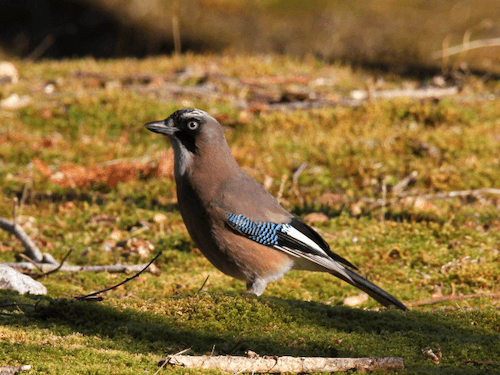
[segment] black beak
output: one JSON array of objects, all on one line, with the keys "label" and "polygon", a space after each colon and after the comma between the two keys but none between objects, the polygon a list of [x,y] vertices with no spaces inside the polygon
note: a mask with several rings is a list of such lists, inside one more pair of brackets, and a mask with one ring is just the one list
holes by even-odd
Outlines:
[{"label": "black beak", "polygon": [[144,125],[150,131],[164,135],[170,136],[172,135],[179,130],[179,129],[174,126],[173,127],[173,122],[170,118],[165,120],[159,121],[150,122]]}]

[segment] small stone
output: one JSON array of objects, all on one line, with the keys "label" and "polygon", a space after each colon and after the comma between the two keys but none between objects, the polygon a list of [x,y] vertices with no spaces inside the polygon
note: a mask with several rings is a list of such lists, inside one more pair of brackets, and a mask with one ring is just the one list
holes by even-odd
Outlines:
[{"label": "small stone", "polygon": [[368,95],[366,91],[367,90],[354,90],[350,92],[350,97],[355,100],[363,100],[367,99]]},{"label": "small stone", "polygon": [[4,61],[0,62],[0,83],[11,83],[15,84],[18,83],[19,77],[16,67],[12,63]]},{"label": "small stone", "polygon": [[8,266],[4,265],[0,265],[0,289],[8,289],[15,290],[22,294],[28,293],[36,295],[43,295],[47,294],[47,289],[39,282],[26,275],[23,274]]},{"label": "small stone", "polygon": [[166,221],[167,220],[167,216],[163,214],[159,213],[155,213],[152,219],[154,223],[161,223]]},{"label": "small stone", "polygon": [[105,252],[109,252],[111,251],[115,248],[116,242],[111,240],[104,240],[101,246],[102,250]]},{"label": "small stone", "polygon": [[17,109],[28,106],[31,102],[31,98],[30,97],[26,95],[21,97],[17,94],[16,93],[11,95],[7,98],[0,101],[0,107],[6,109]]},{"label": "small stone", "polygon": [[344,305],[352,307],[358,306],[362,304],[368,300],[369,296],[365,293],[360,293],[360,294],[352,296],[346,298],[342,301]]},{"label": "small stone", "polygon": [[116,241],[119,241],[122,237],[123,235],[121,231],[117,229],[113,229],[110,234],[110,238]]},{"label": "small stone", "polygon": [[46,84],[43,90],[45,94],[49,94],[47,95],[54,93],[56,87],[54,83],[49,82],[49,83]]},{"label": "small stone", "polygon": [[127,256],[137,255],[142,259],[147,258],[154,249],[154,246],[147,240],[136,238],[132,238],[125,241],[121,241],[116,244],[116,248],[123,248],[122,255]]},{"label": "small stone", "polygon": [[121,82],[118,80],[113,80],[109,81],[106,81],[105,84],[104,83],[106,89],[109,90],[120,89],[122,86]]},{"label": "small stone", "polygon": [[352,204],[350,208],[351,208],[351,212],[353,216],[357,216],[361,215],[363,211],[362,209],[364,205],[364,204],[361,200],[357,202]]},{"label": "small stone", "polygon": [[304,221],[308,224],[313,225],[311,224],[324,223],[329,222],[329,218],[326,214],[319,212],[313,212],[308,214],[304,217]]},{"label": "small stone", "polygon": [[446,86],[446,80],[443,76],[439,75],[432,77],[430,81],[431,85],[442,88]]}]

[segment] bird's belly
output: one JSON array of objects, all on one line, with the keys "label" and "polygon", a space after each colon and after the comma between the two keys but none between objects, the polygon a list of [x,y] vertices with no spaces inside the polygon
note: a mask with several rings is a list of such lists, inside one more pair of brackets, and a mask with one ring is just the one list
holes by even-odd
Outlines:
[{"label": "bird's belly", "polygon": [[179,208],[188,232],[198,248],[209,261],[218,269],[226,275],[248,282],[257,279],[270,281],[279,279],[292,268],[295,259],[282,252],[260,244],[236,233],[227,226],[225,215],[218,212],[216,208],[203,205],[189,184],[178,185]]},{"label": "bird's belly", "polygon": [[[185,225],[191,238],[202,253],[214,266],[226,275],[242,280],[246,280],[245,274],[241,272],[241,267],[239,267],[232,254],[223,244],[224,241],[217,237],[219,233],[216,229],[220,224],[216,223],[213,218],[211,218],[206,209],[200,202],[191,195],[190,197],[183,197],[183,199],[179,199],[179,208]],[[186,193],[186,191],[177,193],[179,194]]]}]

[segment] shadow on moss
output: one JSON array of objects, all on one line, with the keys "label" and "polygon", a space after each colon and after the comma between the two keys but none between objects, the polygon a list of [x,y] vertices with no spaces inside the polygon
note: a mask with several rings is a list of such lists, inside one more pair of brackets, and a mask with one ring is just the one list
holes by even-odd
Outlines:
[{"label": "shadow on moss", "polygon": [[242,355],[248,348],[262,354],[304,356],[331,356],[352,357],[375,356],[403,356],[408,368],[421,369],[434,366],[429,360],[423,357],[421,350],[426,347],[441,348],[444,354],[441,367],[469,366],[463,361],[499,360],[500,338],[496,327],[497,313],[492,309],[469,311],[462,310],[429,312],[385,310],[377,312],[325,304],[237,294],[207,293],[172,297],[160,300],[136,301],[119,301],[126,308],[116,308],[110,305],[36,296],[20,296],[8,291],[0,291],[0,300],[6,299],[20,303],[36,303],[36,307],[24,314],[1,318],[3,326],[25,326],[27,331],[32,328],[50,329],[54,334],[63,336],[76,332],[89,336],[98,336],[111,349],[134,353],[165,355],[190,347],[195,354],[208,354],[215,348],[217,354]]}]

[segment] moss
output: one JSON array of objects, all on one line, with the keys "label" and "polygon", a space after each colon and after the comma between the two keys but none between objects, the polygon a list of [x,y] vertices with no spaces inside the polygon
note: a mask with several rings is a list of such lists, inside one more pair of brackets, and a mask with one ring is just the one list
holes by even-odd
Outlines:
[{"label": "moss", "polygon": [[[21,63],[22,78],[15,91],[32,95],[32,105],[18,111],[0,113],[0,177],[4,199],[0,201],[0,216],[10,218],[13,198],[27,192],[19,217],[34,217],[27,230],[41,248],[60,259],[73,247],[68,263],[86,265],[145,262],[136,255],[127,257],[118,250],[106,251],[105,244],[118,232],[122,239],[136,237],[149,240],[163,255],[157,262],[161,275],[146,274],[107,294],[103,303],[79,303],[70,298],[120,282],[125,275],[60,272],[40,280],[49,290],[48,297],[22,296],[1,290],[0,299],[37,305],[2,309],[15,315],[0,317],[0,364],[31,364],[37,373],[155,373],[157,362],[167,354],[189,348],[195,354],[224,353],[242,354],[247,348],[264,355],[368,356],[403,356],[407,372],[413,374],[498,371],[500,334],[496,298],[475,298],[413,308],[408,314],[390,310],[371,311],[341,307],[341,299],[359,292],[330,275],[292,271],[279,281],[269,285],[261,298],[242,294],[244,283],[222,275],[193,247],[175,203],[175,185],[172,178],[137,178],[113,187],[97,184],[76,188],[60,188],[32,167],[36,157],[56,171],[63,165],[101,165],[117,159],[156,161],[167,146],[163,140],[142,129],[144,122],[165,117],[185,104],[199,106],[220,117],[235,156],[244,169],[260,181],[271,176],[271,192],[276,194],[286,174],[282,203],[299,217],[318,210],[328,215],[328,222],[315,224],[332,249],[358,266],[361,273],[405,302],[429,299],[433,295],[498,293],[499,228],[497,195],[419,201],[404,199],[383,209],[371,207],[366,198],[381,199],[384,180],[391,200],[391,187],[415,170],[419,175],[408,189],[414,195],[499,186],[498,101],[373,101],[362,106],[313,109],[307,111],[244,113],[226,100],[207,101],[181,97],[178,102],[164,100],[160,89],[142,93],[144,87],[130,85],[114,91],[73,72],[102,73],[108,79],[127,81],[132,74],[148,73],[159,79],[187,65],[218,64],[221,74],[240,79],[274,75],[339,76],[334,91],[344,94],[369,74],[339,65],[330,65],[311,59],[302,62],[285,57],[203,56],[188,55],[179,57],[99,62],[84,59],[59,62]],[[0,260],[14,261],[23,248],[3,230],[0,234]],[[29,88],[60,76],[65,77],[53,97]],[[443,351],[442,363],[437,366],[421,353],[425,347]],[[291,175],[304,161],[309,164],[299,177],[297,190],[292,186]],[[119,220],[95,223],[91,219],[99,214]],[[235,95],[234,88],[221,85],[224,95]],[[163,223],[152,220],[159,211],[167,217]],[[362,307],[379,308],[375,301],[369,299]],[[486,83],[482,90],[497,90]],[[2,95],[13,88],[2,87]]]}]

